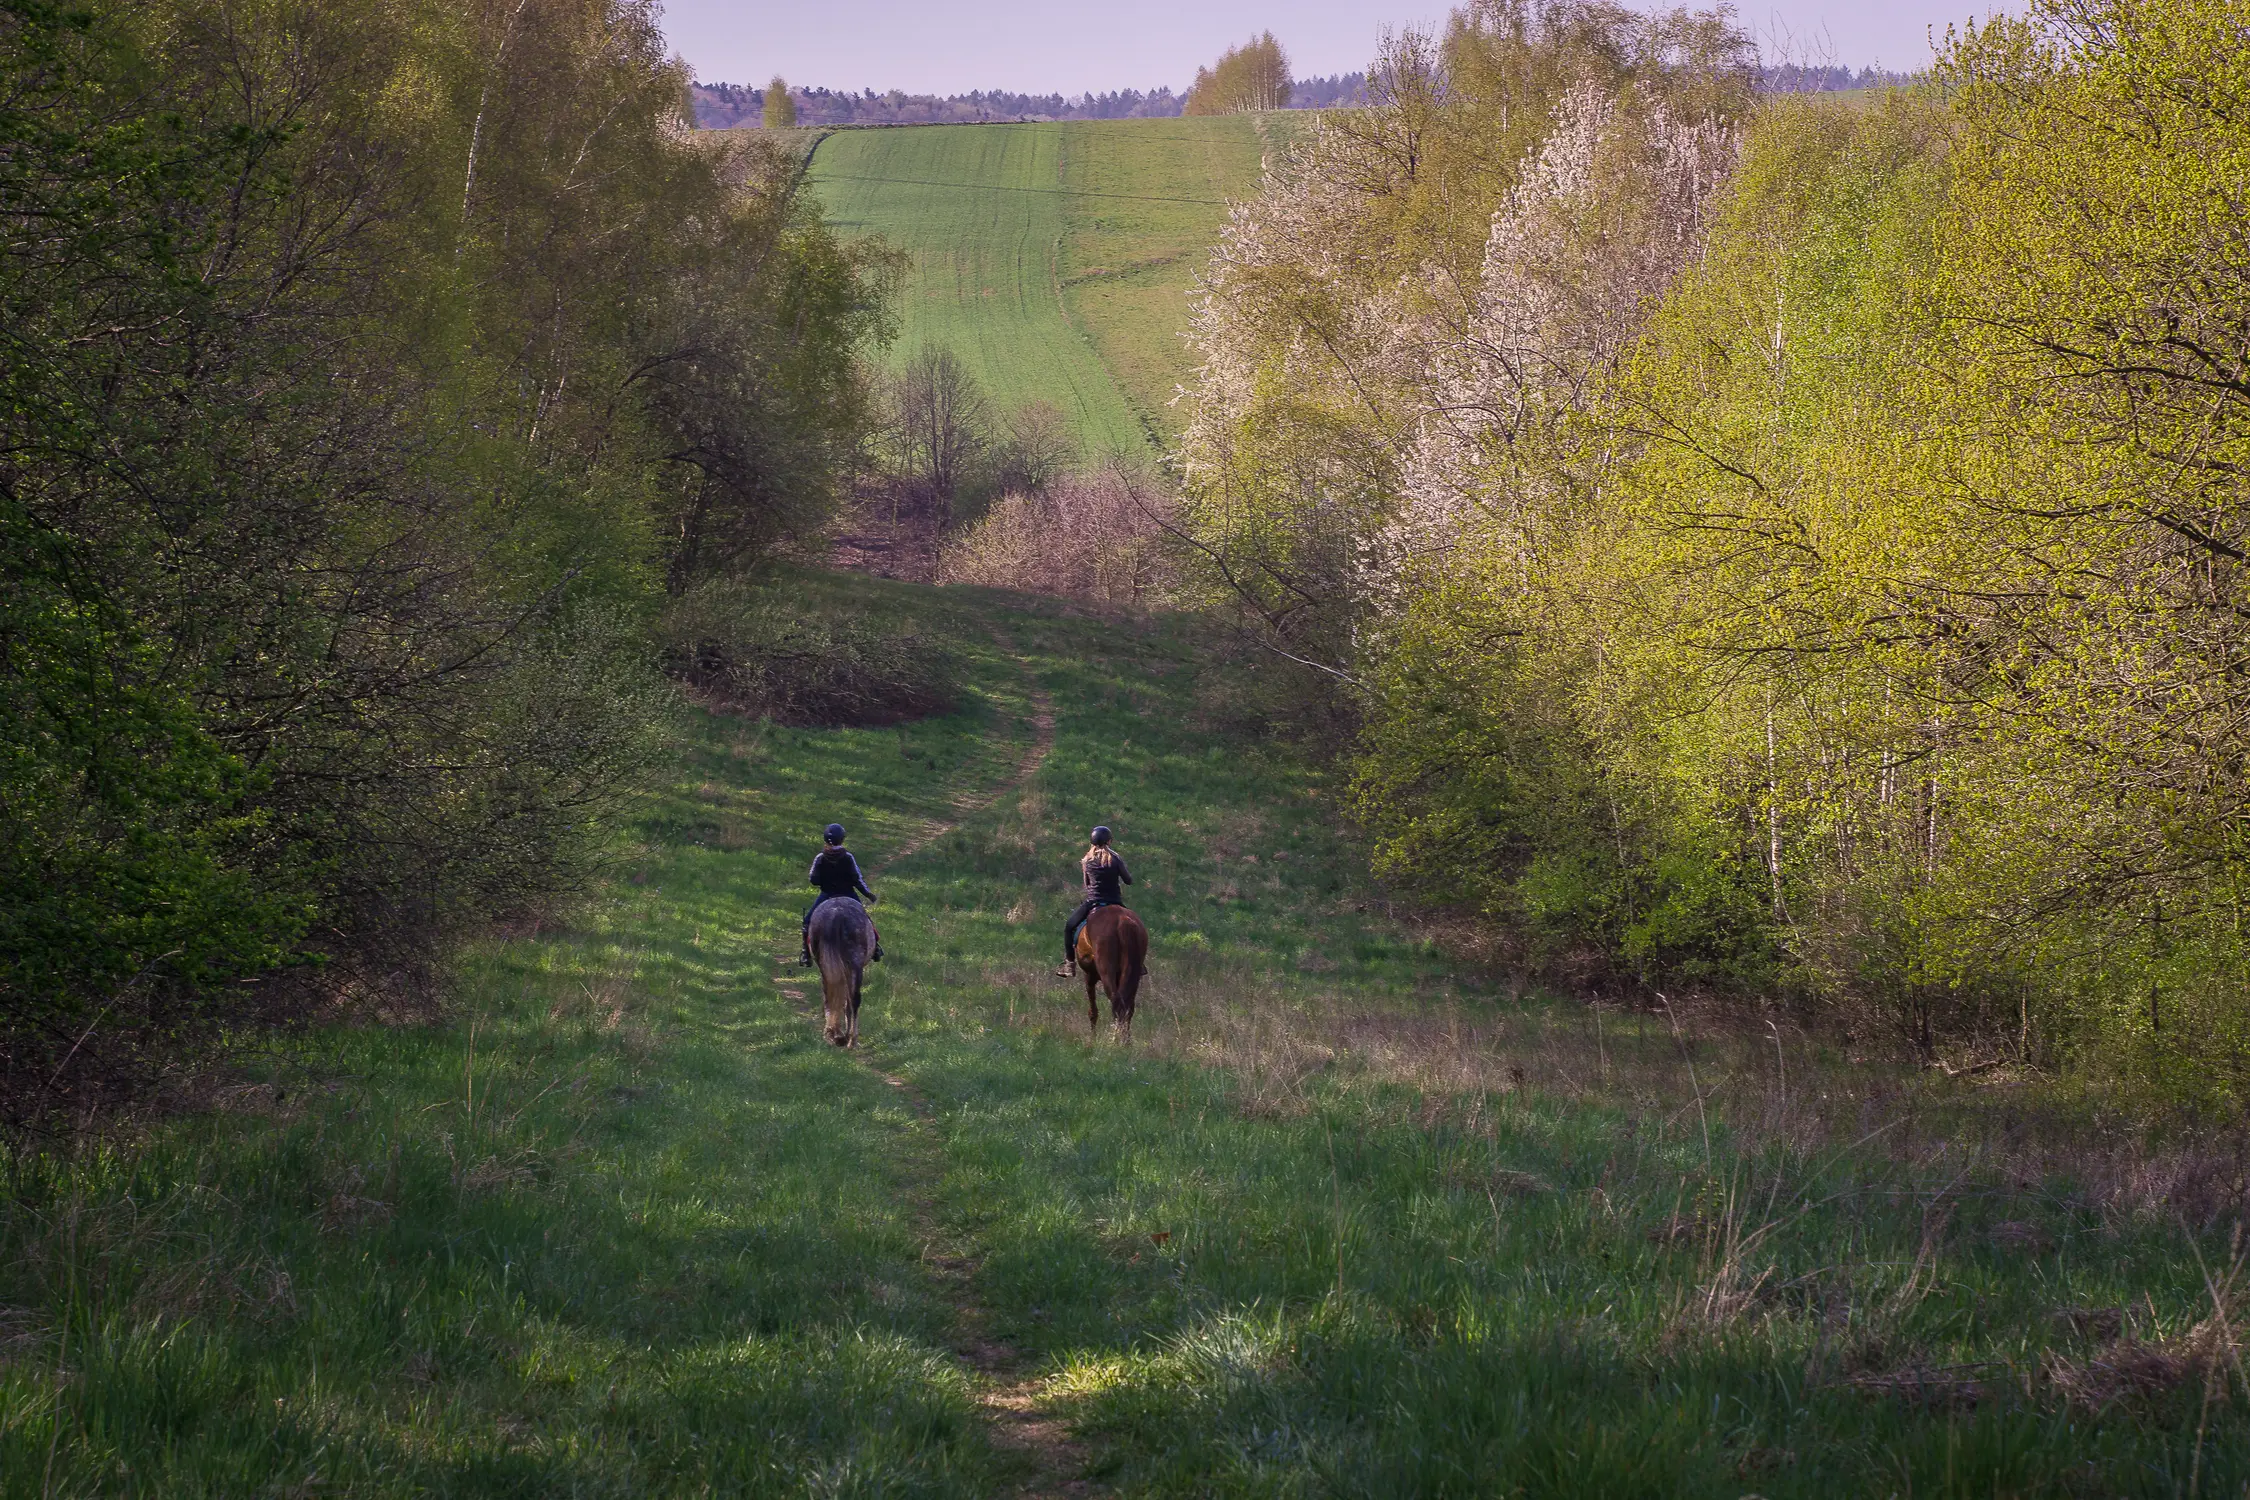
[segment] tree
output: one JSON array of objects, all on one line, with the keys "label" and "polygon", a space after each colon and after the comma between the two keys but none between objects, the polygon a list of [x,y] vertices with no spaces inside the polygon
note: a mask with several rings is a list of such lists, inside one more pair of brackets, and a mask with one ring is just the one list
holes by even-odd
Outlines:
[{"label": "tree", "polygon": [[1447,27],[1439,64],[1420,45],[1387,48],[1365,110],[1321,120],[1236,216],[1206,278],[1196,331],[1206,362],[1184,453],[1184,522],[1214,575],[1285,653],[1330,664],[1356,708],[1355,809],[1383,867],[1440,881],[1537,948],[1604,953],[1621,976],[1785,994],[1881,1025],[1926,1058],[1953,1046],[2156,1071],[2167,1086],[2224,1099],[2250,1090],[2250,513],[2242,503],[2250,459],[2250,263],[2239,228],[2250,88],[2231,0],[2044,0],[1949,42],[1931,88],[1852,105],[1801,97],[1748,103],[1751,55],[1725,12],[1640,17],[1604,6],[1480,0]]},{"label": "tree", "polygon": [[641,354],[631,378],[669,434],[664,458],[675,474],[659,503],[668,585],[675,593],[712,574],[729,572],[788,537],[810,534],[834,510],[878,420],[879,392],[859,354],[890,339],[886,292],[897,258],[877,242],[842,243],[825,227],[819,203],[803,190],[793,157],[773,140],[753,136],[738,143],[732,167],[746,179],[734,212],[696,243],[678,246],[672,274],[646,298],[647,320],[636,329]]},{"label": "tree", "polygon": [[1216,115],[1281,109],[1287,106],[1292,87],[1287,55],[1269,29],[1238,48],[1229,48],[1212,68],[1200,68],[1184,103],[1185,115]]},{"label": "tree", "polygon": [[1080,451],[1076,435],[1066,415],[1052,402],[1036,399],[1022,404],[1006,417],[991,467],[990,482],[997,491],[1043,492],[1077,462]]},{"label": "tree", "polygon": [[[1208,268],[1191,337],[1203,356],[1203,377],[1183,446],[1184,513],[1219,578],[1290,654],[1342,669],[1368,613],[1396,599],[1399,577],[1378,559],[1402,551],[1405,506],[1454,477],[1457,432],[1493,458],[1515,451],[1479,414],[1513,405],[1517,392],[1479,389],[1481,378],[1516,374],[1521,350],[1493,348],[1495,330],[1480,329],[1499,293],[1539,330],[1587,321],[1583,298],[1629,310],[1640,304],[1636,288],[1579,287],[1567,265],[1520,288],[1511,256],[1489,265],[1513,221],[1554,195],[1521,177],[1646,177],[1661,157],[1687,169],[1686,154],[1665,150],[1683,114],[1699,128],[1725,125],[1701,117],[1747,104],[1746,38],[1684,46],[1677,18],[1642,19],[1622,10],[1489,5],[1458,12],[1441,38],[1412,30],[1388,36],[1368,79],[1369,108],[1321,115],[1234,216]],[[1589,221],[1577,239],[1684,256],[1688,227],[1653,211],[1606,228]],[[1713,107],[1695,102],[1710,74],[1739,82]],[[1536,357],[1538,394],[1568,385],[1550,360]],[[1569,228],[1577,197],[1565,192],[1541,220]],[[1456,534],[1459,516],[1428,516],[1411,530]],[[1666,180],[1717,181],[1714,159],[1704,169],[1659,173]],[[1493,271],[1511,285],[1486,288]],[[1615,331],[1593,341],[1614,349]]]},{"label": "tree", "polygon": [[791,129],[797,125],[797,107],[784,79],[778,74],[771,79],[764,92],[762,106],[762,124],[765,129]]},{"label": "tree", "polygon": [[665,706],[644,624],[692,508],[702,565],[735,561],[820,516],[866,425],[865,351],[884,332],[878,264],[830,237],[774,142],[714,141],[680,129],[686,79],[641,0],[309,0],[245,9],[207,0],[98,0],[69,8],[0,0],[0,1110],[33,1094],[68,1107],[276,995],[277,972],[378,989],[430,974],[449,939],[582,879],[613,808],[642,775]]},{"label": "tree", "polygon": [[937,346],[924,346],[893,381],[894,433],[906,473],[938,508],[941,522],[949,521],[956,492],[988,440],[988,404],[967,369],[951,351]]}]

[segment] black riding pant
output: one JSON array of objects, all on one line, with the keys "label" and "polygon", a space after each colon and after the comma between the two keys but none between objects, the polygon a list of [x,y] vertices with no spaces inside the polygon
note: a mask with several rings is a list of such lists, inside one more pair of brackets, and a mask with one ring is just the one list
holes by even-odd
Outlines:
[{"label": "black riding pant", "polygon": [[1075,946],[1078,933],[1093,912],[1100,907],[1119,904],[1095,899],[1088,899],[1080,904],[1067,919],[1064,930],[1064,954],[1066,962],[1075,962]]}]

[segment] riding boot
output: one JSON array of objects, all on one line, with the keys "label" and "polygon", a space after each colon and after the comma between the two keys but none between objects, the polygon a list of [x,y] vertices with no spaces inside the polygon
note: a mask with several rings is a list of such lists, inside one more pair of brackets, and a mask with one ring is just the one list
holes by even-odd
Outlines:
[{"label": "riding boot", "polygon": [[872,962],[879,962],[883,960],[884,956],[884,950],[878,941],[873,951],[870,960]]},{"label": "riding boot", "polygon": [[1055,971],[1055,977],[1068,978],[1077,978],[1077,967],[1075,958],[1066,959],[1064,964]]}]

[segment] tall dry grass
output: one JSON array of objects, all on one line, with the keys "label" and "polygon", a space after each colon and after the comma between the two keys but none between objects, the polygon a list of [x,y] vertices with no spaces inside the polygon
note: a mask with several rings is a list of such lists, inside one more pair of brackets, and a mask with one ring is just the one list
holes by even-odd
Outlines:
[{"label": "tall dry grass", "polygon": [[[1746,1027],[1723,1012],[1574,1005],[1547,997],[1473,998],[1450,992],[1380,994],[1240,965],[1197,954],[1157,955],[1136,1016],[1135,1045],[1152,1054],[1228,1071],[1240,1114],[1278,1123],[1387,1118],[1438,1140],[1438,1190],[1490,1201],[1496,1225],[1517,1213],[1511,1199],[1561,1204],[1683,1260],[1653,1297],[1659,1348],[1723,1347],[1806,1359],[1805,1379],[1906,1408],[1965,1409],[1996,1402],[2093,1412],[2201,1389],[2207,1401],[2231,1402],[2235,1384],[2250,1392],[2243,1333],[2250,1320],[2250,1197],[2243,1188],[2249,1138],[2130,1123],[2031,1075],[1946,1076],[1900,1060],[1850,1055],[1779,1020]],[[1964,1265],[1989,1256],[2040,1258],[2087,1230],[2121,1247],[2134,1229],[2226,1248],[2206,1261],[2200,1311],[2130,1301],[2083,1307],[2063,1297],[2035,1316],[2036,1350],[1962,1362],[1923,1306],[1953,1296]],[[1008,992],[1009,1024],[1087,1043],[1080,991],[1029,968],[986,971],[985,981]],[[1571,1137],[1558,1173],[1517,1154],[1525,1139],[1554,1139]],[[1425,1190],[1400,1178],[1391,1191]]]},{"label": "tall dry grass", "polygon": [[[1684,1141],[1706,1161],[1774,1159],[1797,1178],[1843,1163],[1873,1191],[1922,1196],[1939,1212],[1965,1197],[2061,1198],[2115,1226],[2159,1220],[2206,1233],[2250,1220],[2250,1129],[2178,1121],[2070,1090],[2062,1081],[2014,1068],[1951,1076],[1898,1058],[1857,1054],[1779,1017],[1755,1023],[1719,1009],[1576,1004],[1520,995],[1514,1003],[1444,995],[1378,995],[1318,982],[1319,960],[1300,961],[1301,974],[1273,975],[1198,955],[1167,961],[1158,955],[1136,1019],[1135,1045],[1232,1072],[1244,1112],[1280,1118],[1311,1112],[1322,1091],[1393,1088],[1414,1099],[1425,1124],[1489,1135],[1496,1109],[1533,1101],[1605,1111],[1632,1142]],[[1017,1023],[1083,1037],[1083,1010],[1038,970],[989,975],[1016,994]],[[1731,1226],[1716,1220],[1698,1228],[1723,1236]]]}]

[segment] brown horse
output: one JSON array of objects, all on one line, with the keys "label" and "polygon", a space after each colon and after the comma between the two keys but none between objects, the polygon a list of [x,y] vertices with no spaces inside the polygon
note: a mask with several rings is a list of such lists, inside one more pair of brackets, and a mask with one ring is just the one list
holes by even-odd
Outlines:
[{"label": "brown horse", "polygon": [[1097,981],[1109,991],[1113,1021],[1123,1042],[1129,1044],[1137,991],[1147,972],[1145,963],[1149,942],[1146,926],[1129,908],[1115,905],[1096,908],[1077,937],[1076,960],[1085,984],[1091,1034],[1098,1029]]}]

